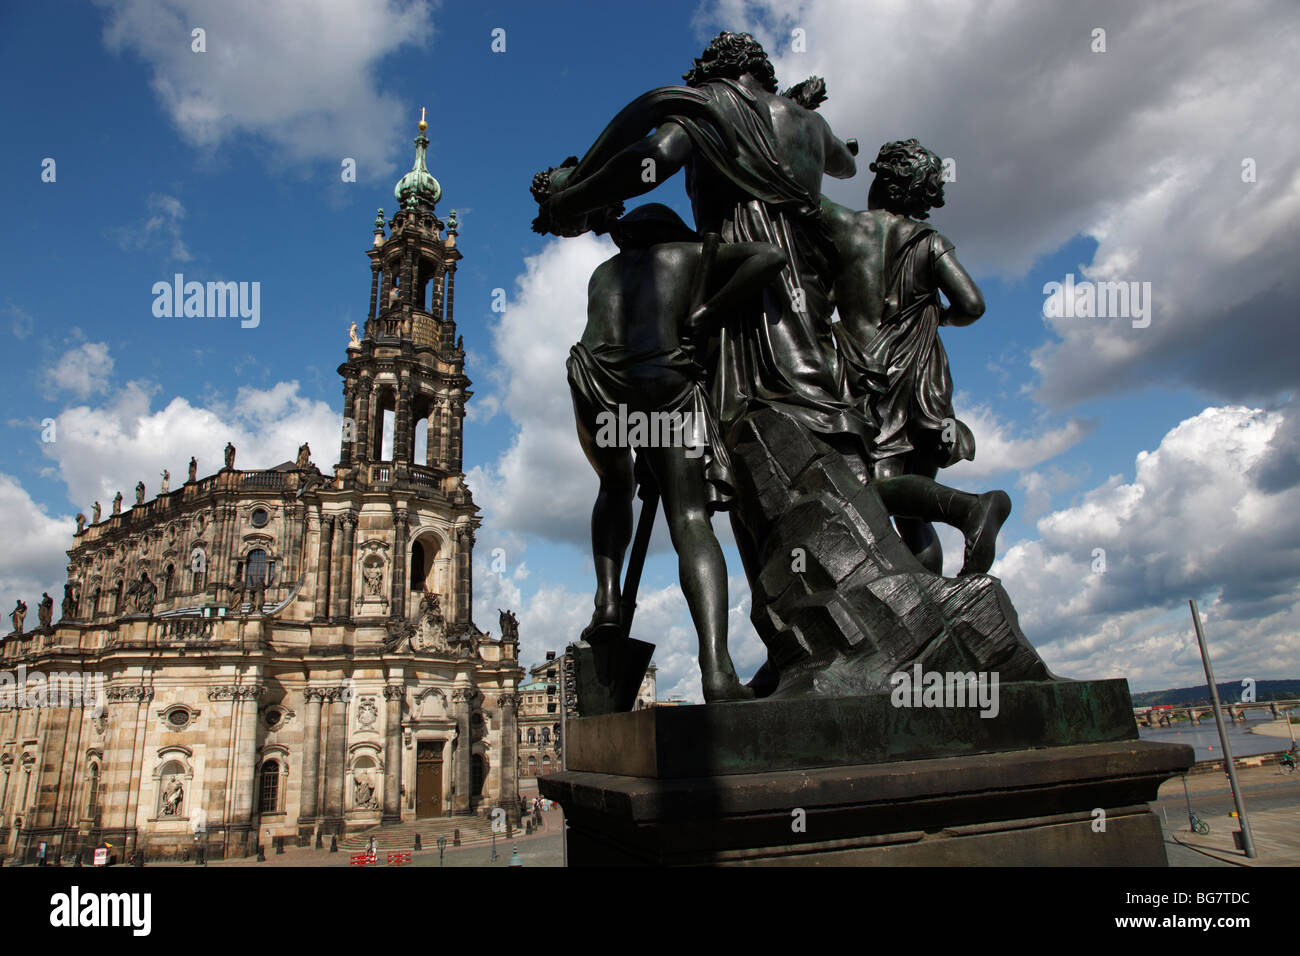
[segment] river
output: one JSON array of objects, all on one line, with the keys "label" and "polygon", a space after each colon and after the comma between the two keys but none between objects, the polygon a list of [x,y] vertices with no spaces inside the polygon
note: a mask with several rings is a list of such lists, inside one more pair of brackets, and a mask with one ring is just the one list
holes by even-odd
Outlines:
[{"label": "river", "polygon": [[[1176,722],[1173,726],[1150,728],[1139,726],[1140,739],[1160,742],[1189,744],[1194,747],[1197,762],[1222,758],[1221,745],[1215,721],[1208,714],[1199,726],[1192,726],[1186,721]],[[1226,722],[1230,746],[1235,757],[1282,751],[1289,749],[1291,741],[1286,737],[1270,737],[1246,732],[1253,726],[1271,721],[1248,719],[1244,722]]]}]

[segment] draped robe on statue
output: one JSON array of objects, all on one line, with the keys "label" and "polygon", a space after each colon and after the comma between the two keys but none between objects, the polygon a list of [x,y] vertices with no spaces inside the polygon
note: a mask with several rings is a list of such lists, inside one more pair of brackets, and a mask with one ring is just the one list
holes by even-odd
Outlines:
[{"label": "draped robe on statue", "polygon": [[845,436],[866,456],[875,431],[867,418],[848,401],[831,334],[828,287],[836,252],[820,216],[820,197],[799,184],[780,160],[777,138],[765,103],[740,84],[730,79],[713,79],[696,88],[675,86],[653,89],[624,108],[607,127],[571,175],[569,186],[596,172],[619,151],[667,121],[675,122],[688,134],[695,149],[687,167],[687,188],[700,230],[718,230],[724,242],[761,241],[778,245],[789,254],[791,264],[781,273],[779,286],[765,290],[761,302],[726,319],[721,330],[711,391],[723,434],[750,412],[763,405],[779,408],[811,431],[827,436]]}]

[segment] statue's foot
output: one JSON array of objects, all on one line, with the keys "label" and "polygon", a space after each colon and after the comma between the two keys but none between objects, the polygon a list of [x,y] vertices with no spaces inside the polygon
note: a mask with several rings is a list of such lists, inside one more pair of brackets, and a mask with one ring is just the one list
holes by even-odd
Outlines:
[{"label": "statue's foot", "polygon": [[996,540],[1001,527],[1011,511],[1011,501],[1008,495],[999,489],[978,496],[978,500],[964,528],[966,541],[964,562],[959,575],[987,573],[996,555]]},{"label": "statue's foot", "polygon": [[622,638],[624,634],[621,619],[621,609],[619,604],[597,605],[593,613],[591,621],[581,634],[581,639],[592,645],[606,643]]},{"label": "statue's foot", "polygon": [[703,695],[706,703],[746,700],[755,699],[756,695],[753,688],[743,685],[733,671],[729,673],[718,672],[702,674],[703,684]]}]

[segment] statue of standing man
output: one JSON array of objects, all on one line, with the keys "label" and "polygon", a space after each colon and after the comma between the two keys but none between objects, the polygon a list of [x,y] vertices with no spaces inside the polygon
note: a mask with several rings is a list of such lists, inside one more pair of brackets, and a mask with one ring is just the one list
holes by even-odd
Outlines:
[{"label": "statue of standing man", "polygon": [[17,599],[14,610],[10,612],[10,616],[14,629],[15,634],[21,636],[23,632],[23,628],[28,607],[21,599]]}]

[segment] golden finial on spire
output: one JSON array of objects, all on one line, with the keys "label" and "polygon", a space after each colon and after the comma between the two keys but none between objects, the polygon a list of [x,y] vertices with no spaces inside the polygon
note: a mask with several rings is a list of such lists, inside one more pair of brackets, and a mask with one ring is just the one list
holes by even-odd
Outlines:
[{"label": "golden finial on spire", "polygon": [[425,108],[421,107],[421,118],[418,124],[418,128],[422,133],[427,130],[428,126],[425,116]]}]

